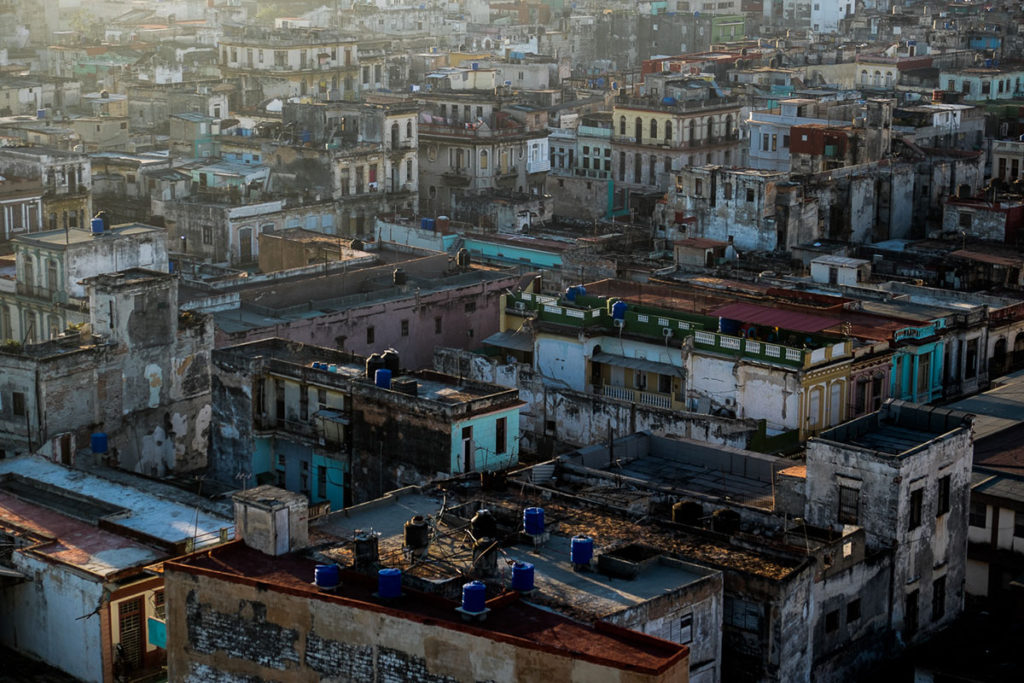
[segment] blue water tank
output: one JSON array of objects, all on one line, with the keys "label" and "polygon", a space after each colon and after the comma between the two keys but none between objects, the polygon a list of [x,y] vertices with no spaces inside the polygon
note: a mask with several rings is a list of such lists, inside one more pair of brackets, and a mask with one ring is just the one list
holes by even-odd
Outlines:
[{"label": "blue water tank", "polygon": [[90,441],[92,453],[97,454],[108,453],[108,437],[106,433],[93,433],[91,436]]},{"label": "blue water tank", "polygon": [[400,569],[394,568],[386,568],[378,570],[378,597],[386,599],[397,598],[401,596],[402,573]]},{"label": "blue water tank", "polygon": [[619,320],[623,320],[626,312],[628,308],[628,304],[626,302],[619,300],[612,305],[611,314],[613,319]]},{"label": "blue water tank", "polygon": [[46,109],[37,109],[37,119],[40,120],[45,120],[47,116],[47,113]]},{"label": "blue water tank", "polygon": [[338,366],[335,364],[325,364],[326,368],[329,372],[336,373],[338,372]]},{"label": "blue water tank", "polygon": [[309,143],[311,140],[311,132],[305,130],[301,132],[300,137],[303,144]]},{"label": "blue water tank", "polygon": [[168,261],[168,270],[169,274],[174,274],[175,272],[175,262],[173,261]]},{"label": "blue water tank", "polygon": [[104,230],[104,222],[102,218],[91,218],[91,230],[93,234],[101,234]]},{"label": "blue water tank", "polygon": [[512,570],[512,579],[511,586],[514,591],[527,592],[533,590],[535,569],[533,564],[524,562],[514,562]]},{"label": "blue water tank", "polygon": [[575,565],[589,565],[593,557],[593,539],[587,536],[575,536],[571,539],[570,558],[571,563]]},{"label": "blue water tank", "polygon": [[719,317],[719,332],[730,335],[738,335],[742,325],[741,321]]},{"label": "blue water tank", "polygon": [[577,294],[577,289],[575,286],[571,286],[565,289],[565,299],[570,302],[574,302],[576,298]]},{"label": "blue water tank", "polygon": [[577,285],[577,290],[578,296],[585,296],[586,294],[586,290],[584,285],[579,285],[578,287]]},{"label": "blue water tank", "polygon": [[472,65],[472,70],[479,70],[479,63],[477,62],[473,62]]},{"label": "blue water tank", "polygon": [[391,380],[392,374],[390,370],[386,369],[378,369],[375,373],[375,386],[386,389],[390,389],[391,385]]},{"label": "blue water tank", "polygon": [[533,535],[539,535],[544,533],[545,524],[544,513],[544,509],[539,507],[529,507],[524,510],[523,517],[524,530],[526,534]]},{"label": "blue water tank", "polygon": [[662,100],[662,104],[669,106],[676,106],[677,102],[676,98],[672,97],[664,97]]},{"label": "blue water tank", "polygon": [[426,230],[434,231],[436,227],[436,220],[433,218],[424,218],[421,222],[421,227]]},{"label": "blue water tank", "polygon": [[480,581],[473,581],[463,585],[462,600],[462,608],[465,612],[474,613],[479,613],[484,611],[486,607],[486,585]]},{"label": "blue water tank", "polygon": [[337,564],[318,564],[315,568],[315,583],[318,588],[323,589],[334,589],[340,584],[340,571]]}]

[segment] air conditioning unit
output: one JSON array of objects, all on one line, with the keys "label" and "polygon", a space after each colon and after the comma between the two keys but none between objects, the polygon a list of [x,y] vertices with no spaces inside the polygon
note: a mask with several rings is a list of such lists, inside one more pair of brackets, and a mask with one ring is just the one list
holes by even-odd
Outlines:
[{"label": "air conditioning unit", "polygon": [[623,328],[624,326],[624,319],[613,319],[613,323],[615,327],[619,328]]},{"label": "air conditioning unit", "polygon": [[662,328],[662,333],[664,337],[668,338],[672,336],[673,332],[672,328],[664,327],[666,328]]}]

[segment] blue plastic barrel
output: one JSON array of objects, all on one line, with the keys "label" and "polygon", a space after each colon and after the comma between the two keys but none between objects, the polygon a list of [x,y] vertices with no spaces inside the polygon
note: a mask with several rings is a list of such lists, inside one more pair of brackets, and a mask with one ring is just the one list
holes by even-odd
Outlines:
[{"label": "blue plastic barrel", "polygon": [[524,510],[523,516],[524,532],[530,535],[539,535],[544,533],[544,509],[539,507],[529,507]]},{"label": "blue plastic barrel", "polygon": [[566,288],[565,293],[565,299],[570,302],[574,302],[576,298],[577,294],[577,288],[573,286]]},{"label": "blue plastic barrel", "polygon": [[104,230],[104,222],[102,218],[92,218],[91,221],[91,232],[94,234],[101,234]]},{"label": "blue plastic barrel", "polygon": [[432,228],[429,222],[430,218],[421,218],[420,228],[424,230],[431,230]]},{"label": "blue plastic barrel", "polygon": [[340,572],[337,564],[318,564],[315,568],[315,582],[318,588],[325,589],[332,589],[337,587],[340,582]]},{"label": "blue plastic barrel", "polygon": [[338,372],[338,368],[336,364],[325,364],[326,368],[329,372],[335,373]]},{"label": "blue plastic barrel", "polygon": [[626,312],[628,308],[628,304],[625,302],[620,300],[615,302],[612,306],[612,319],[623,320]]},{"label": "blue plastic barrel", "polygon": [[522,562],[517,562],[513,564],[512,573],[512,579],[511,586],[513,590],[524,592],[533,591],[535,570],[533,564]]},{"label": "blue plastic barrel", "polygon": [[375,383],[378,388],[390,389],[391,383],[391,378],[392,374],[390,370],[386,369],[378,369],[375,373]]},{"label": "blue plastic barrel", "polygon": [[433,218],[425,218],[423,221],[424,225],[423,226],[425,230],[434,231],[436,227],[436,220]]},{"label": "blue plastic barrel", "polygon": [[593,557],[593,539],[587,536],[574,536],[571,540],[570,559],[573,565],[589,565]]},{"label": "blue plastic barrel", "polygon": [[741,321],[722,317],[719,317],[719,332],[726,334],[735,336],[738,335],[742,324]]},{"label": "blue plastic barrel", "polygon": [[465,612],[474,613],[479,613],[485,611],[486,593],[486,587],[484,583],[480,581],[473,581],[463,585],[462,602],[462,608]]},{"label": "blue plastic barrel", "polygon": [[106,433],[93,433],[90,440],[92,452],[95,454],[108,453],[108,437]]},{"label": "blue plastic barrel", "polygon": [[400,597],[401,593],[402,573],[400,569],[394,568],[386,568],[378,570],[378,597],[387,599]]}]

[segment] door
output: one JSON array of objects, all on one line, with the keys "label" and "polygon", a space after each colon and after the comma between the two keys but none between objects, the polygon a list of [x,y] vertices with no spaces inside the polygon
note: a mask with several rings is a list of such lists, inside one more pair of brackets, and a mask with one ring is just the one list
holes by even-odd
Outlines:
[{"label": "door", "polygon": [[472,426],[462,428],[462,446],[463,468],[463,472],[468,472],[472,471],[474,467],[473,456],[473,449]]},{"label": "door", "polygon": [[287,553],[290,545],[288,508],[284,508],[275,511],[274,515],[276,536],[275,534],[275,554],[279,555]]},{"label": "door", "polygon": [[252,262],[253,258],[252,239],[253,228],[242,228],[239,232],[239,262],[244,264]]},{"label": "door", "polygon": [[71,434],[65,434],[60,437],[59,443],[60,457],[61,464],[68,466],[72,465]]},{"label": "door", "polygon": [[142,663],[143,642],[142,633],[142,598],[138,597],[119,602],[118,609],[119,647],[116,656],[129,671],[137,669]]}]

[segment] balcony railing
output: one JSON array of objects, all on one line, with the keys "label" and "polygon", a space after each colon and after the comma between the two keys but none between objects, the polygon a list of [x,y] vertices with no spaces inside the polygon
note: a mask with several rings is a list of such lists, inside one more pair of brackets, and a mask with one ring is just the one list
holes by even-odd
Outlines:
[{"label": "balcony railing", "polygon": [[672,399],[670,395],[666,394],[653,393],[640,390],[608,385],[601,386],[601,395],[605,397],[639,404],[657,408],[668,409],[672,409]]},{"label": "balcony railing", "polygon": [[36,286],[18,282],[16,285],[16,291],[18,294],[44,300],[53,303],[57,303],[66,300],[66,296],[62,290],[46,287]]}]

